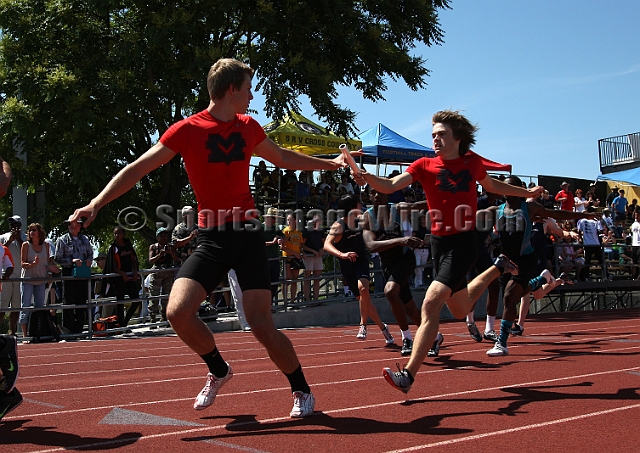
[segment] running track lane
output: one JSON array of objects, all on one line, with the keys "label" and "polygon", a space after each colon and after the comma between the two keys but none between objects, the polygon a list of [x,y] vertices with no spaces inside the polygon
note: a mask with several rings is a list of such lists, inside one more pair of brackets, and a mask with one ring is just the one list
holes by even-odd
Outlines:
[{"label": "running track lane", "polygon": [[[313,328],[284,331],[292,339],[317,399],[317,415],[301,421],[288,418],[291,402],[287,380],[275,368],[250,333],[232,332],[215,336],[224,358],[232,364],[235,375],[208,410],[200,412],[192,410],[193,399],[204,383],[204,365],[175,337],[115,339],[57,344],[20,345],[21,374],[17,385],[25,397],[24,404],[6,417],[0,425],[0,444],[6,444],[11,452],[51,452],[74,448],[88,451],[111,449],[126,452],[173,452],[196,448],[220,452],[337,452],[352,451],[385,452],[435,451],[477,452],[508,448],[523,452],[586,452],[612,448],[619,452],[637,452],[640,441],[640,310],[599,311],[536,317],[527,322],[524,337],[510,339],[509,357],[487,358],[488,342],[476,343],[470,340],[463,322],[445,323],[440,327],[446,338],[439,358],[427,360],[407,397],[382,380],[380,368],[405,362],[397,348],[383,348],[383,336],[370,327],[367,341],[354,340],[357,327]],[[391,331],[399,338],[397,325]]]}]

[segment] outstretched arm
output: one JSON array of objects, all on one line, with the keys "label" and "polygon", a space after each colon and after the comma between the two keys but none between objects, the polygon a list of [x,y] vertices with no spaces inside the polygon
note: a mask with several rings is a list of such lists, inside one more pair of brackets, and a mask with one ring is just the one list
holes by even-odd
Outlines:
[{"label": "outstretched arm", "polygon": [[554,210],[548,209],[535,202],[531,202],[529,205],[529,212],[530,218],[538,217],[543,218],[552,218],[556,220],[577,220],[583,218],[593,219],[597,217],[597,213],[567,211],[565,210]]},{"label": "outstretched arm", "polygon": [[544,190],[544,187],[538,186],[528,189],[522,187],[511,185],[493,178],[487,175],[483,180],[479,182],[486,191],[489,192],[506,196],[513,196],[527,198],[534,198],[542,194]]},{"label": "outstretched arm", "polygon": [[296,170],[336,170],[345,166],[343,159],[342,154],[331,160],[317,158],[287,149],[280,147],[267,137],[259,144],[254,149],[254,153],[272,163],[276,166],[282,168]]},{"label": "outstretched arm", "polygon": [[379,192],[388,194],[407,187],[413,182],[413,178],[411,174],[405,172],[390,179],[376,176],[369,173],[363,169],[360,175],[354,175],[354,178],[359,185],[369,184],[371,187]]},{"label": "outstretched arm", "polygon": [[169,148],[159,142],[132,163],[123,168],[91,202],[84,207],[77,209],[69,218],[70,221],[75,221],[84,216],[83,226],[86,227],[95,219],[100,209],[110,202],[114,200],[128,191],[145,175],[171,160],[176,154]]},{"label": "outstretched arm", "polygon": [[384,251],[397,246],[407,246],[413,248],[419,247],[423,245],[423,241],[417,237],[411,236],[406,236],[380,241],[375,241],[375,234],[370,230],[363,230],[363,239],[368,250],[372,253]]}]

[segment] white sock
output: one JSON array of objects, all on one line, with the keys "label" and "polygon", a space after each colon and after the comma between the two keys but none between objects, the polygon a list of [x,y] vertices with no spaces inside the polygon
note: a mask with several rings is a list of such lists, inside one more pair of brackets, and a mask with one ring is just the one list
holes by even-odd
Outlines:
[{"label": "white sock", "polygon": [[555,284],[556,280],[548,269],[545,269],[540,275],[545,278],[548,284]]},{"label": "white sock", "polygon": [[487,315],[486,322],[485,332],[488,332],[494,330],[495,321],[496,317]]},{"label": "white sock", "polygon": [[403,340],[406,339],[412,340],[412,335],[409,329],[408,329],[404,331],[400,331],[402,332],[402,338]]},{"label": "white sock", "polygon": [[468,312],[466,319],[467,324],[473,324],[475,322],[474,319],[474,313],[473,311],[469,313]]}]

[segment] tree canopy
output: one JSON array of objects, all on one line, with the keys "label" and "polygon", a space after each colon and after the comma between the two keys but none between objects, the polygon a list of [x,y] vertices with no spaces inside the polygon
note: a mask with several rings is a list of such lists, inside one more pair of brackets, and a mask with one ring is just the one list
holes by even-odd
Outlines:
[{"label": "tree canopy", "polygon": [[[317,115],[341,136],[353,136],[356,113],[336,103],[338,85],[351,86],[373,101],[382,100],[388,79],[402,79],[411,89],[423,88],[428,72],[423,57],[412,55],[415,44],[421,42],[429,46],[442,43],[443,33],[438,24],[438,10],[450,7],[448,0],[373,0],[369,1],[323,0],[308,2],[289,0],[229,0],[222,2],[199,0],[0,0],[0,155],[12,164],[15,183],[33,190],[44,185],[46,201],[45,228],[59,225],[73,210],[93,198],[121,168],[145,152],[172,123],[208,106],[206,75],[210,66],[220,57],[234,57],[256,68],[256,88],[265,94],[267,116],[280,119],[289,109],[299,110],[298,98],[306,94]],[[142,233],[153,239],[155,207],[164,203],[176,207],[194,201],[179,157],[143,179],[134,189],[102,210],[96,221],[94,233],[111,231],[120,210],[127,206],[138,206],[151,216]],[[16,157],[15,144],[19,143],[29,156],[26,164]]]}]

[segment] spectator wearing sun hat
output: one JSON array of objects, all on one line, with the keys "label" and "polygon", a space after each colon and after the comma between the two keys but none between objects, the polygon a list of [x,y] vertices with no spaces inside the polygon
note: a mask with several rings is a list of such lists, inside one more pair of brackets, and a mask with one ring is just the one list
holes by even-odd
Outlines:
[{"label": "spectator wearing sun hat", "polygon": [[569,189],[570,183],[565,181],[561,185],[561,190],[556,194],[555,198],[556,202],[560,203],[560,209],[567,211],[573,211],[575,204],[575,198],[573,193]]},{"label": "spectator wearing sun hat", "polygon": [[[198,229],[197,214],[194,208],[190,205],[186,205],[181,209],[182,221],[173,230],[171,236],[171,242],[174,243],[176,254],[178,258],[175,264],[177,266],[181,265],[193,252],[197,245],[197,235]],[[187,238],[190,238],[185,245],[179,246],[175,244]]]},{"label": "spectator wearing sun hat", "polygon": [[611,208],[611,205],[613,201],[619,194],[619,187],[615,186],[611,188],[611,192],[607,195],[606,202],[606,207]]}]

